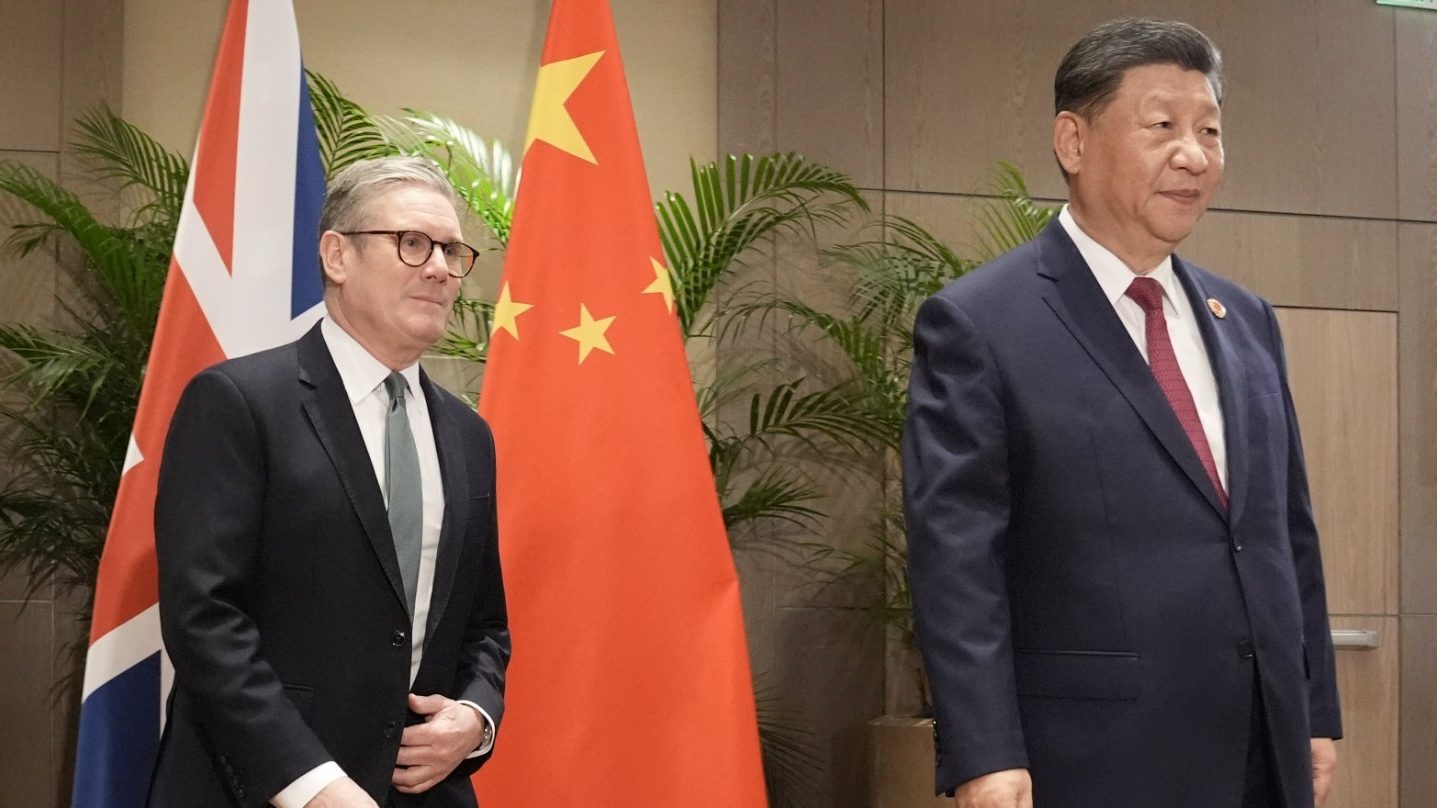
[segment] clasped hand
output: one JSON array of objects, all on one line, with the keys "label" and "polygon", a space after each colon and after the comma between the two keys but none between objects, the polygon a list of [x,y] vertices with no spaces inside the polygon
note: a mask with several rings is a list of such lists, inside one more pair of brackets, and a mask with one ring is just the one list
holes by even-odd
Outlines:
[{"label": "clasped hand", "polygon": [[411,693],[408,697],[409,710],[425,717],[425,722],[406,727],[403,733],[395,770],[391,782],[398,791],[411,794],[427,791],[451,773],[465,757],[477,749],[483,737],[484,719],[471,707],[440,695],[420,696]]}]

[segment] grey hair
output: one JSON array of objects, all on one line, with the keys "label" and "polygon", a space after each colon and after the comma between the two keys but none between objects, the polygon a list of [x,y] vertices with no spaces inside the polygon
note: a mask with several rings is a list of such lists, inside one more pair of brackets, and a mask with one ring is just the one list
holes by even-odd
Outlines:
[{"label": "grey hair", "polygon": [[319,227],[321,233],[331,230],[344,231],[360,229],[368,207],[373,200],[397,185],[417,185],[435,190],[446,198],[458,212],[459,200],[451,184],[435,163],[426,158],[415,156],[388,156],[354,162],[337,172],[329,183],[320,218]]},{"label": "grey hair", "polygon": [[1080,39],[1067,53],[1056,72],[1054,83],[1055,114],[1068,111],[1090,120],[1102,110],[1116,92],[1126,72],[1140,66],[1169,64],[1205,75],[1219,104],[1222,100],[1222,58],[1216,46],[1199,30],[1183,22],[1163,20],[1124,18],[1102,24]]}]

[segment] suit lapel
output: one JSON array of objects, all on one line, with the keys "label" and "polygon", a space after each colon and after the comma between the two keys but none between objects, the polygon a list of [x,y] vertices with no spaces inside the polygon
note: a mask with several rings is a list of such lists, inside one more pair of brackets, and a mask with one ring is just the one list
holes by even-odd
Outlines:
[{"label": "suit lapel", "polygon": [[1108,378],[1128,401],[1161,445],[1218,513],[1227,516],[1193,446],[1156,379],[1074,244],[1056,219],[1039,236],[1040,264],[1039,273],[1053,282],[1051,290],[1044,295],[1047,304]]},{"label": "suit lapel", "polygon": [[1211,314],[1206,302],[1209,296],[1198,273],[1174,255],[1173,260],[1174,270],[1188,295],[1211,363],[1218,390],[1224,425],[1224,438],[1228,470],[1229,522],[1236,524],[1244,506],[1248,486],[1247,421],[1245,376],[1226,322],[1218,320]]},{"label": "suit lapel", "polygon": [[306,388],[302,395],[302,406],[337,474],[363,527],[364,531],[402,609],[407,612],[408,607],[382,495],[350,402],[336,367],[317,324],[298,343],[300,383]]},{"label": "suit lapel", "polygon": [[434,572],[432,592],[427,621],[428,636],[432,636],[451,594],[467,529],[469,510],[469,488],[461,435],[458,425],[444,406],[437,388],[421,368],[420,377],[430,415],[442,475],[445,500],[445,509]]}]

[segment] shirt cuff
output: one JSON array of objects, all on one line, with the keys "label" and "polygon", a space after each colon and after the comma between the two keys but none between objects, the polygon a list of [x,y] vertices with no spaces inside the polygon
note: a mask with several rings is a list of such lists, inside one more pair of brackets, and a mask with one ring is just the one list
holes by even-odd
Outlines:
[{"label": "shirt cuff", "polygon": [[492,750],[497,734],[497,728],[489,715],[484,709],[474,702],[465,700],[458,700],[459,703],[472,708],[479,713],[487,727],[491,728],[490,732],[486,733],[487,738],[476,750],[465,757],[465,759],[471,759],[488,753]]},{"label": "shirt cuff", "polygon": [[316,767],[298,778],[272,798],[269,803],[276,808],[303,808],[321,791],[331,783],[347,776],[337,762],[329,761]]}]

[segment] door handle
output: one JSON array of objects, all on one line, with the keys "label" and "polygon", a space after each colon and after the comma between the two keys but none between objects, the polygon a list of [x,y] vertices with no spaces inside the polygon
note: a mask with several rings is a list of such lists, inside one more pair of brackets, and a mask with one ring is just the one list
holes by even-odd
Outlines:
[{"label": "door handle", "polygon": [[1380,640],[1378,631],[1370,629],[1332,629],[1330,633],[1334,648],[1342,649],[1369,650],[1379,648]]}]

